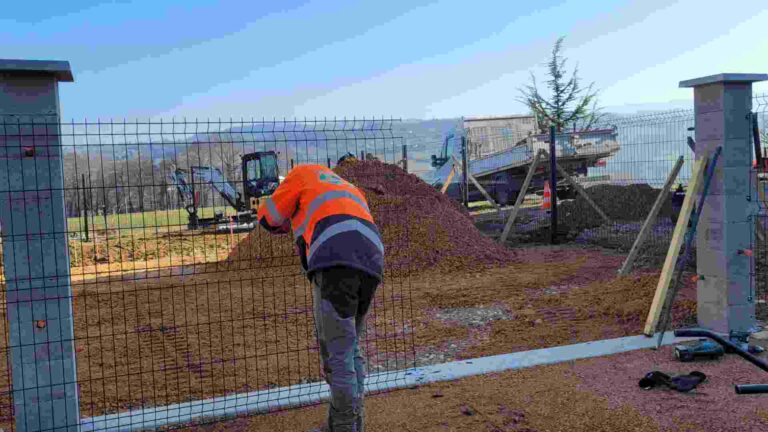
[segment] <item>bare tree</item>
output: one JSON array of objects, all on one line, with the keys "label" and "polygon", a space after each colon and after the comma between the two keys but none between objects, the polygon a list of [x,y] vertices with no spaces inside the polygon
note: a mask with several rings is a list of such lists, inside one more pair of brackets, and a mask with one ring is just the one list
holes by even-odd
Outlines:
[{"label": "bare tree", "polygon": [[569,76],[566,67],[566,59],[561,54],[564,37],[560,37],[555,43],[547,66],[549,79],[545,83],[550,95],[543,95],[539,89],[535,75],[531,72],[531,83],[520,90],[521,96],[520,101],[526,104],[535,116],[540,129],[543,133],[553,124],[559,133],[568,128],[589,129],[599,120],[600,114],[597,104],[597,93],[594,89],[593,83],[586,87],[582,87],[578,75],[578,65]]}]

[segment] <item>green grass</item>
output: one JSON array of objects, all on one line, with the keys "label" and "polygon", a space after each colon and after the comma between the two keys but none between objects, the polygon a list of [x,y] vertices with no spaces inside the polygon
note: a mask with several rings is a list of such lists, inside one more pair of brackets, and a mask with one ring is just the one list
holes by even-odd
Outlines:
[{"label": "green grass", "polygon": [[[107,224],[109,229],[153,228],[158,227],[169,227],[186,226],[188,219],[188,213],[183,209],[176,209],[174,210],[164,210],[132,213],[128,214],[111,214],[107,216]],[[235,213],[232,209],[221,207],[198,208],[198,213],[200,217],[212,217],[215,211],[224,211],[225,215]],[[67,219],[67,228],[68,232],[79,232],[83,230],[84,221],[82,217],[73,217]],[[89,230],[101,230],[105,229],[104,215],[90,216],[88,222]]]}]

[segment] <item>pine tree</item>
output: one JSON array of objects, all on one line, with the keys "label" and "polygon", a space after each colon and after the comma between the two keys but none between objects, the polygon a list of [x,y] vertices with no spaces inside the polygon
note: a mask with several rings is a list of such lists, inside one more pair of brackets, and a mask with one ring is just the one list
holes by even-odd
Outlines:
[{"label": "pine tree", "polygon": [[564,37],[560,37],[556,42],[552,51],[551,58],[547,64],[548,72],[548,78],[546,85],[550,93],[547,97],[539,91],[535,75],[531,72],[531,83],[520,90],[521,96],[521,101],[527,105],[535,117],[541,132],[546,132],[553,124],[560,133],[567,128],[588,129],[594,125],[600,118],[600,113],[597,104],[597,93],[593,88],[593,83],[585,88],[581,86],[577,66],[567,79],[566,60],[561,54]]}]

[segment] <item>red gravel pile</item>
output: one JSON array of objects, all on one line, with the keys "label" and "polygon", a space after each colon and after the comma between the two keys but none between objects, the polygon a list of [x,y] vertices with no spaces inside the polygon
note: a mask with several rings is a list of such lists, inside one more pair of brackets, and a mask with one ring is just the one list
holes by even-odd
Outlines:
[{"label": "red gravel pile", "polygon": [[[398,166],[377,161],[353,161],[345,163],[335,169],[336,173],[361,189],[368,200],[374,219],[382,234],[385,250],[385,265],[387,270],[396,274],[401,272],[430,269],[443,271],[462,270],[500,265],[513,261],[515,257],[513,252],[481,234],[476,228],[468,212],[459,204],[443,195],[416,176],[405,172]],[[273,256],[286,258],[293,255],[293,240],[289,235],[272,238],[258,228],[241,241],[229,256],[229,261],[240,261],[246,263],[245,267],[254,268],[254,261],[264,263],[262,268],[274,265]]]}]

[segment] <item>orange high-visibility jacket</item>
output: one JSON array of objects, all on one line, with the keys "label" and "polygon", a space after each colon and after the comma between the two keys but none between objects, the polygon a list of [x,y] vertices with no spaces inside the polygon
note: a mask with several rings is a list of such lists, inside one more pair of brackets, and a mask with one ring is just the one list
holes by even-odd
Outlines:
[{"label": "orange high-visibility jacket", "polygon": [[361,270],[381,280],[383,273],[383,258],[384,250],[379,231],[376,226],[363,193],[350,183],[337,176],[332,170],[320,165],[307,164],[298,166],[289,172],[283,181],[270,197],[263,201],[258,210],[257,218],[262,226],[272,232],[287,233],[290,225],[300,252],[303,267],[309,278],[315,270],[337,266],[344,266]]}]

